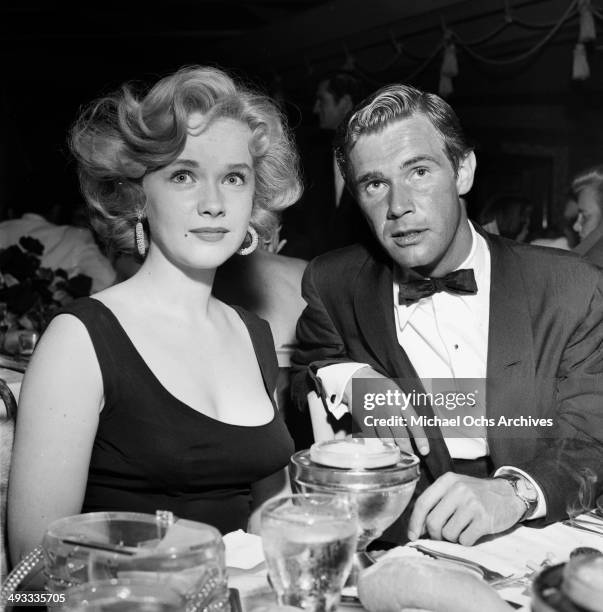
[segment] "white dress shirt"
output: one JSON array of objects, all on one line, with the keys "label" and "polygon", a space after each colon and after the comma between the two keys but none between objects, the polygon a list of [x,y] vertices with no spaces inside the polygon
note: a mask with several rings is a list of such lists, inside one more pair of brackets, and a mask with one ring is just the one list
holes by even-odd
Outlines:
[{"label": "white dress shirt", "polygon": [[[490,253],[485,239],[474,230],[473,225],[469,223],[472,239],[471,249],[466,258],[456,269],[473,268],[478,290],[476,294],[468,295],[439,292],[408,305],[398,305],[399,279],[396,274],[393,282],[394,310],[398,343],[403,347],[428,393],[432,388],[432,379],[455,379],[458,383],[457,391],[468,391],[462,384],[464,379],[473,379],[467,382],[473,389],[477,383],[481,387],[477,395],[479,402],[486,402],[485,384],[487,369],[490,285]],[[353,374],[368,364],[345,363],[332,365],[319,369],[317,373],[324,387],[329,409],[337,419],[347,411],[347,406],[340,404],[346,386]],[[452,435],[447,431],[444,439],[451,457],[457,459],[475,459],[489,454],[485,427],[467,432],[462,427]],[[498,469],[496,474],[515,472],[520,473],[530,480],[539,492],[539,504],[532,518],[544,516],[546,509],[543,493],[529,475],[517,468],[505,466]],[[473,409],[475,414],[485,415],[486,408],[484,404],[478,409]]]}]

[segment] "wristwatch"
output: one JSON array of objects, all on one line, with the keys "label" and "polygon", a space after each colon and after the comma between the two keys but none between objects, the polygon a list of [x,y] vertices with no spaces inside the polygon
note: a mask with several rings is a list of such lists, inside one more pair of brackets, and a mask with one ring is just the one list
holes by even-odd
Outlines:
[{"label": "wristwatch", "polygon": [[506,480],[512,487],[516,496],[525,504],[526,508],[525,512],[521,517],[518,522],[520,522],[531,517],[534,513],[538,504],[538,492],[531,482],[523,476],[515,474],[501,474],[495,477],[497,478]]}]

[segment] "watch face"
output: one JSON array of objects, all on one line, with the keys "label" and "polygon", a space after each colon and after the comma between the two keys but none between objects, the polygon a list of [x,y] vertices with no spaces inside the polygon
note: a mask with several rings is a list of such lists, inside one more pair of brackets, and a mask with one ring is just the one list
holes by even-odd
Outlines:
[{"label": "watch face", "polygon": [[528,481],[523,478],[519,478],[517,481],[517,490],[524,498],[530,502],[537,502],[538,498],[537,492],[533,485]]}]

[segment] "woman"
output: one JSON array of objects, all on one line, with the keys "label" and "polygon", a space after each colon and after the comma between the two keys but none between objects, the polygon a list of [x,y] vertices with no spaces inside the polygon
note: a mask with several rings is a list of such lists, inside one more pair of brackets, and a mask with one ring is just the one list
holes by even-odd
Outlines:
[{"label": "woman", "polygon": [[577,204],[577,218],[573,226],[574,231],[579,235],[580,242],[574,250],[599,268],[603,268],[603,166],[598,166],[582,171],[573,179],[571,187],[571,195]]},{"label": "woman", "polygon": [[48,523],[62,516],[98,510],[140,511],[172,510],[177,516],[214,524],[224,532],[246,527],[251,509],[284,486],[284,469],[294,447],[272,399],[278,370],[269,325],[239,308],[233,309],[211,296],[215,270],[236,252],[248,253],[257,242],[257,233],[269,233],[275,222],[275,211],[292,204],[299,196],[297,157],[277,110],[270,101],[234,83],[223,71],[194,66],[159,81],[145,96],[136,97],[129,88],[96,102],[73,127],[71,144],[80,165],[80,180],[98,233],[122,251],[135,248],[146,258],[134,277],[73,305],[53,319],[34,354],[22,388],[10,481],[8,517],[11,553],[14,560],[39,543]]}]

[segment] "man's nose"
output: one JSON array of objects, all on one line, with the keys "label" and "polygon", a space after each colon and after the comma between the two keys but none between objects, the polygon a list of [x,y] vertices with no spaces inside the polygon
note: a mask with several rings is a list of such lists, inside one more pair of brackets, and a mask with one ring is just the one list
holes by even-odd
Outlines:
[{"label": "man's nose", "polygon": [[583,215],[579,214],[574,223],[572,227],[572,228],[576,233],[580,234],[580,233],[582,229],[582,216]]},{"label": "man's nose", "polygon": [[320,112],[320,104],[318,100],[317,99],[314,103],[313,108],[312,110],[313,114],[319,114]]},{"label": "man's nose", "polygon": [[412,196],[413,195],[406,190],[395,186],[391,186],[389,193],[388,209],[387,213],[389,219],[398,218],[410,212],[415,212],[415,207]]},{"label": "man's nose", "polygon": [[224,215],[225,210],[223,196],[218,186],[210,184],[204,184],[200,189],[197,201],[197,211],[200,216],[205,216],[214,217]]}]

